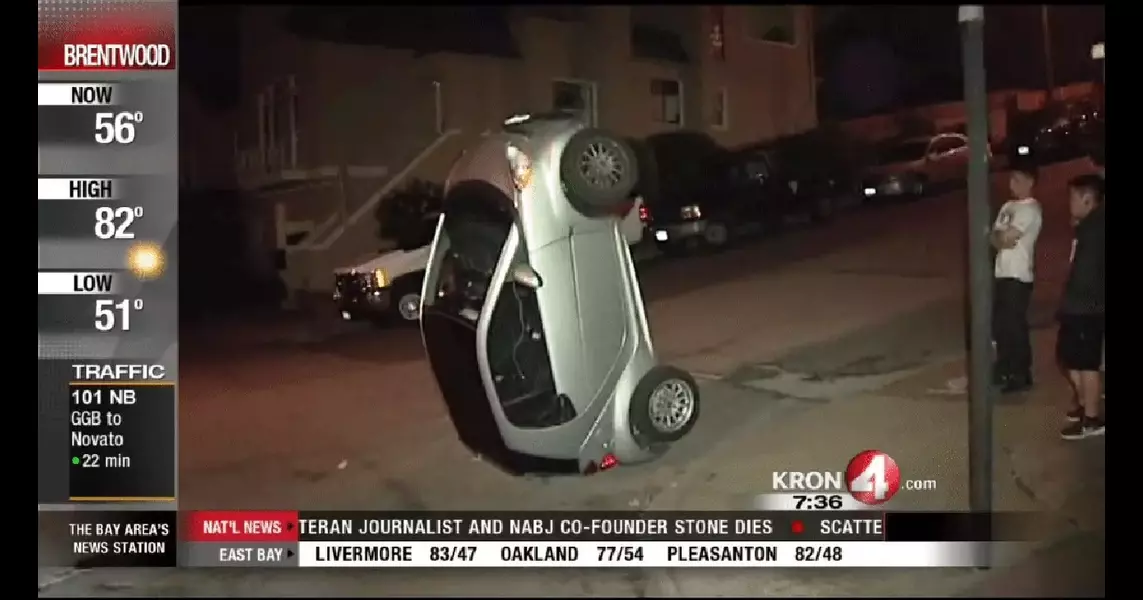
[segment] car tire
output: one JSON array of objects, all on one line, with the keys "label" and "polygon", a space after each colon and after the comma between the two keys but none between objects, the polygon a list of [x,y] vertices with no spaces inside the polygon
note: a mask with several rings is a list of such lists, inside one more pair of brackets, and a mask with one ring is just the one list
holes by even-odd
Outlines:
[{"label": "car tire", "polygon": [[394,288],[392,298],[392,310],[395,318],[399,323],[410,324],[418,323],[420,318],[421,298],[421,283],[418,279],[399,284]]},{"label": "car tire", "polygon": [[925,197],[931,190],[931,185],[927,178],[922,176],[918,176],[915,182],[912,194],[913,199],[920,199]]},{"label": "car tire", "polygon": [[597,129],[584,129],[574,134],[566,145],[560,160],[560,175],[569,201],[579,213],[592,217],[613,214],[631,201],[631,195],[638,181],[638,162],[631,146],[619,137]]},{"label": "car tire", "polygon": [[699,389],[693,377],[688,373],[675,367],[661,365],[653,368],[645,374],[636,387],[628,405],[631,434],[639,444],[645,447],[657,444],[677,441],[691,431],[699,418],[701,404]]},{"label": "car tire", "polygon": [[718,221],[709,221],[703,231],[703,242],[706,247],[712,250],[718,251],[726,248],[732,243],[733,237],[733,232],[728,224]]},{"label": "car tire", "polygon": [[811,212],[811,217],[814,222],[819,223],[824,223],[832,220],[836,212],[835,199],[830,196],[823,196],[814,200]]}]

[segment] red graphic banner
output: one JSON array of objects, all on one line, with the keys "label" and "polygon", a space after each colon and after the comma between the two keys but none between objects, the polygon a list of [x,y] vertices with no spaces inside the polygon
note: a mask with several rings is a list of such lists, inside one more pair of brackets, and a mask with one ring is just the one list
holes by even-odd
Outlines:
[{"label": "red graphic banner", "polygon": [[176,64],[175,3],[144,3],[113,0],[81,0],[77,2],[40,5],[38,15],[38,69],[56,71],[174,70]]}]

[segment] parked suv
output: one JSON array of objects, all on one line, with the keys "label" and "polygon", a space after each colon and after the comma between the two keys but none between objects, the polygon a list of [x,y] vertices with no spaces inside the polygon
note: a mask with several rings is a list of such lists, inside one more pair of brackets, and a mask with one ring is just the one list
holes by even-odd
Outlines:
[{"label": "parked suv", "polygon": [[710,159],[700,180],[685,194],[661,197],[659,203],[649,204],[648,218],[655,240],[664,251],[674,253],[701,247],[721,248],[740,236],[780,227],[794,219],[825,221],[853,190],[852,180],[832,157],[814,155],[807,149],[814,147],[807,137],[793,136],[765,144],[724,152]]}]

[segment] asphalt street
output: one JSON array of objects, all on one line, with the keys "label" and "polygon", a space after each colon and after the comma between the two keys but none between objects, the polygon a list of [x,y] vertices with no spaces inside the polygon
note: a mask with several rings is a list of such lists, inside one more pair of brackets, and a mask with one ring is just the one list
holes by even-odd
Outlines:
[{"label": "asphalt street", "polygon": [[[691,370],[699,377],[704,399],[703,416],[694,431],[657,463],[621,468],[592,477],[512,477],[473,457],[458,443],[423,357],[418,331],[408,328],[378,329],[329,323],[295,325],[304,335],[238,337],[199,332],[193,345],[183,342],[180,389],[180,508],[420,510],[477,509],[652,509],[680,490],[718,479],[727,459],[719,448],[791,426],[808,439],[829,435],[812,415],[855,394],[875,391],[964,352],[965,197],[961,192],[908,203],[856,208],[821,226],[805,226],[718,254],[651,262],[641,268],[657,351],[664,361]],[[173,572],[140,574],[126,571],[75,576],[40,594],[291,596],[321,593],[348,595],[642,595],[669,592],[644,572],[423,573]],[[1047,326],[1070,246],[1063,183],[1082,166],[1064,165],[1044,175],[1040,197],[1045,207],[1045,230],[1038,249],[1039,277],[1033,307],[1033,325]],[[711,509],[746,508],[750,490],[765,491],[761,474],[757,486],[748,483],[702,507]],[[765,473],[772,466],[766,456],[745,455],[733,459]],[[811,588],[783,592],[800,595],[822,593]]]}]

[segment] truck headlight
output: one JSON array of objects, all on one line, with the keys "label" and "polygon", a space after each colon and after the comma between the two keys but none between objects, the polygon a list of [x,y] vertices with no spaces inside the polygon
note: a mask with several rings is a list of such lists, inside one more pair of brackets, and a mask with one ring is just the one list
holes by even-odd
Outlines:
[{"label": "truck headlight", "polygon": [[383,288],[387,287],[392,283],[387,273],[384,269],[378,268],[373,271],[373,277],[375,286],[379,288]]},{"label": "truck headlight", "polygon": [[681,218],[689,220],[698,219],[702,218],[702,213],[701,208],[697,205],[689,205],[681,208],[680,213]]}]

